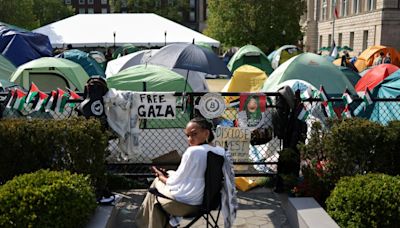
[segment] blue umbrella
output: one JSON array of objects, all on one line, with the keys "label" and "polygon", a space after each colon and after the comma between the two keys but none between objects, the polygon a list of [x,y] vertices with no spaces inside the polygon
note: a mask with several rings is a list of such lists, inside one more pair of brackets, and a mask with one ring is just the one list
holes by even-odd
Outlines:
[{"label": "blue umbrella", "polygon": [[[206,48],[200,47],[194,44],[170,44],[160,49],[148,62],[148,64],[158,65],[166,67],[172,69],[183,69],[187,70],[186,81],[188,80],[189,71],[195,71],[202,72],[213,75],[226,75],[230,76],[231,74],[227,67],[221,59],[214,53],[210,50]],[[186,83],[185,86],[184,92],[186,89]]]}]

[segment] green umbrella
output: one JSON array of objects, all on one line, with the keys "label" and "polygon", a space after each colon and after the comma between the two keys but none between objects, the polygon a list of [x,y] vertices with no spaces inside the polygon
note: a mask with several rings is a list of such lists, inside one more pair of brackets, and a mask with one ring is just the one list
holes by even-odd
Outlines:
[{"label": "green umbrella", "polygon": [[342,50],[353,51],[353,49],[347,46],[343,46],[342,49]]}]

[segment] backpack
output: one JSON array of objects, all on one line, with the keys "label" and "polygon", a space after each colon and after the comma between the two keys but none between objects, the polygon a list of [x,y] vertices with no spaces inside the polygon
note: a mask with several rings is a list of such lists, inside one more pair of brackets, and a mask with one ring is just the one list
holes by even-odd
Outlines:
[{"label": "backpack", "polygon": [[78,114],[84,116],[88,118],[93,116],[96,117],[105,117],[104,105],[103,100],[103,96],[108,92],[108,88],[105,79],[99,76],[92,76],[87,82],[84,89],[84,101],[79,104],[77,108]]}]

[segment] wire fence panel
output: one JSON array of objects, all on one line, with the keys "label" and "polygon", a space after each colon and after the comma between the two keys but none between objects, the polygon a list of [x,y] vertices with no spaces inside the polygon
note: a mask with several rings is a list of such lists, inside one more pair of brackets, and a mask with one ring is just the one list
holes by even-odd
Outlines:
[{"label": "wire fence panel", "polygon": [[[140,120],[140,125],[136,132],[131,132],[131,137],[120,137],[114,132],[109,139],[107,162],[109,171],[117,174],[131,176],[152,176],[149,166],[154,165],[158,166],[162,165],[172,167],[178,166],[176,155],[181,156],[188,147],[187,139],[183,130],[191,118],[199,115],[198,102],[205,93],[186,93],[183,100],[181,94],[176,93],[177,106],[176,107],[176,118],[171,120],[159,119],[146,119]],[[282,149],[283,139],[279,139],[270,131],[271,137],[267,142],[255,145],[251,145],[249,141],[245,142],[230,142],[220,146],[228,147],[233,153],[236,175],[245,176],[256,176],[273,175],[277,174],[277,165],[279,153]],[[32,109],[28,107],[23,112],[10,108],[5,108],[7,100],[3,98],[8,95],[2,92],[0,102],[3,106],[2,118],[29,118],[62,119],[79,115],[74,106],[78,106],[81,101],[67,101],[66,108],[62,113],[51,110],[47,112],[41,111],[36,112],[32,111],[25,111]],[[239,101],[235,105],[227,106],[221,117],[208,120],[213,123],[215,133],[217,126],[222,126],[230,128],[236,126],[239,117]],[[273,103],[267,103],[265,113],[270,113],[276,111],[276,108]],[[271,123],[267,126],[272,126],[272,115],[265,115],[261,121]],[[139,145],[133,150],[126,147],[127,143],[135,143],[136,140]],[[239,93],[222,93],[222,97],[233,96],[239,97]],[[265,94],[273,100],[280,94]],[[162,156],[166,157],[166,162],[160,162],[156,158]],[[170,156],[164,156],[170,152]]]}]

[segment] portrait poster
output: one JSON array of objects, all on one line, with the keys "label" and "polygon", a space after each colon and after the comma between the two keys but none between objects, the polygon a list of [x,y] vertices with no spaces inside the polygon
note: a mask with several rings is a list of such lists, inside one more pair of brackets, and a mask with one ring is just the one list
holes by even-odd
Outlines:
[{"label": "portrait poster", "polygon": [[264,121],[264,113],[266,109],[266,98],[265,94],[259,93],[249,93],[245,94],[241,94],[239,103],[238,124],[239,127],[247,127],[253,130],[260,127]]}]

